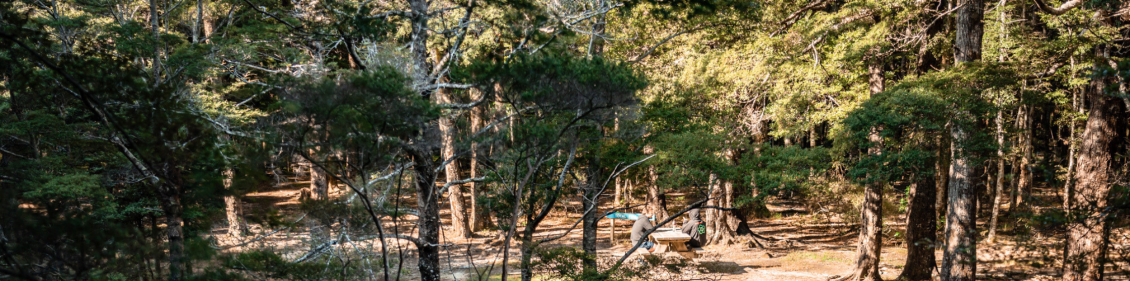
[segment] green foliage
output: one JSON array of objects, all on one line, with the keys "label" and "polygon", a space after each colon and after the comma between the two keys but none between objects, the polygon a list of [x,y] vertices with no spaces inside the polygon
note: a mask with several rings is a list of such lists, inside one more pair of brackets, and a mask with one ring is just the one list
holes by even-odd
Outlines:
[{"label": "green foliage", "polygon": [[481,61],[453,70],[451,76],[453,80],[486,85],[497,83],[501,89],[496,90],[492,87],[485,87],[486,91],[490,92],[503,102],[514,104],[532,103],[551,110],[586,111],[603,109],[630,104],[635,100],[634,92],[646,86],[646,80],[626,63],[613,62],[600,58],[587,59],[558,54],[538,55],[517,54],[513,59],[506,62],[493,62]]},{"label": "green foliage", "polygon": [[597,258],[575,247],[556,247],[554,248],[539,248],[536,252],[536,256],[540,258],[531,266],[539,269],[549,276],[566,280],[608,280],[607,273],[587,270],[580,266],[584,261],[593,261]]},{"label": "green foliage", "polygon": [[[936,138],[949,135],[948,126],[962,125],[969,129],[969,138],[958,143],[977,161],[985,161],[997,147],[989,130],[980,128],[979,120],[990,119],[1000,109],[988,100],[985,95],[999,89],[1010,89],[1015,83],[1015,74],[1003,65],[991,64],[967,64],[945,71],[935,72],[916,78],[908,79],[881,93],[875,95],[844,119],[845,130],[837,146],[848,154],[854,165],[847,175],[863,182],[889,182],[902,178],[915,179],[936,173],[932,167],[935,160]],[[881,150],[881,154],[869,154],[864,151],[878,145]],[[879,135],[882,143],[874,143],[868,138],[873,132]]]},{"label": "green foliage", "polygon": [[337,259],[326,257],[325,261],[294,263],[288,262],[276,253],[268,251],[260,251],[250,251],[223,257],[222,262],[224,267],[253,272],[271,278],[276,278],[288,280],[344,280],[352,276],[365,273],[359,267],[340,263]]},{"label": "green foliage", "polygon": [[759,154],[749,158],[739,165],[740,169],[751,171],[751,178],[742,178],[743,182],[752,180],[760,192],[754,196],[740,196],[734,204],[740,206],[753,202],[760,203],[769,196],[773,196],[786,192],[802,192],[821,187],[816,180],[832,168],[833,158],[830,149],[822,148],[816,148],[806,149],[795,146],[782,147],[778,146],[764,146]]}]

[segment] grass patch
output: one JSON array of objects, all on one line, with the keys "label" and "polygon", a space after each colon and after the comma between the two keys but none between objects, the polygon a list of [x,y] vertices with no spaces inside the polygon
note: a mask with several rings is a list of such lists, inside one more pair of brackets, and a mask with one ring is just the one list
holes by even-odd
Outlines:
[{"label": "grass patch", "polygon": [[782,259],[787,263],[800,263],[804,262],[809,263],[815,262],[816,263],[830,263],[830,262],[847,264],[853,262],[853,261],[845,257],[841,253],[835,252],[826,252],[823,251],[819,252],[792,252]]}]

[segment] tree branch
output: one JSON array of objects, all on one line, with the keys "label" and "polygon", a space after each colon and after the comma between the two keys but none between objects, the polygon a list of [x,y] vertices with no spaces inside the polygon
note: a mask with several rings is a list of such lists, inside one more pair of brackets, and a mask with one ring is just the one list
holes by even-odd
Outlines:
[{"label": "tree branch", "polygon": [[0,151],[1,151],[8,154],[9,155],[13,156],[27,160],[31,160],[28,157],[15,153],[5,149],[2,147],[0,147]]},{"label": "tree branch", "polygon": [[298,30],[302,30],[302,28],[301,27],[297,27],[285,21],[273,14],[262,10],[258,8],[259,7],[255,5],[247,0],[243,0],[246,4],[256,11],[257,11],[270,17],[286,25],[292,29]]},{"label": "tree branch", "polygon": [[693,28],[678,32],[667,37],[651,47],[644,53],[632,60],[631,64],[639,63],[641,61],[646,58],[659,47],[667,42],[672,39],[680,35],[696,31],[704,27],[705,26],[701,24]]},{"label": "tree branch", "polygon": [[1048,6],[1043,0],[1034,0],[1037,6],[1043,11],[1050,14],[1055,15],[1063,15],[1068,11],[1076,7],[1080,6],[1083,2],[1082,0],[1070,0],[1065,2],[1058,7],[1053,8]]},{"label": "tree branch", "polygon": [[823,7],[830,0],[816,0],[796,11],[790,15],[780,22],[783,26],[769,34],[769,37],[774,37],[778,34],[786,30],[792,26],[803,14],[811,10],[817,9]]}]

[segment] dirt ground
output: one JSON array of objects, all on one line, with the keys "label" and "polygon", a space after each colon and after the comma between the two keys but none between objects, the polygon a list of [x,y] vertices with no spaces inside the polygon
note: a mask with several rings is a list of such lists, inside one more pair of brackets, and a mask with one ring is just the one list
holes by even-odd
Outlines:
[{"label": "dirt ground", "polygon": [[[854,263],[858,232],[851,226],[842,222],[819,221],[810,216],[801,214],[770,219],[749,220],[751,230],[760,235],[786,241],[763,249],[741,244],[708,246],[699,251],[699,257],[688,261],[673,253],[660,255],[664,263],[652,265],[648,272],[658,280],[824,280],[848,272]],[[978,280],[1051,280],[1060,278],[1062,238],[1037,232],[1021,240],[1004,234],[994,243],[981,242],[978,247]],[[448,237],[450,217],[446,205],[441,214],[444,225],[441,243],[450,245],[440,252],[445,280],[469,280],[489,268],[492,281],[501,274],[502,244],[499,230],[481,231],[469,240]],[[299,222],[297,227],[283,230],[264,238],[258,238],[273,231],[253,223],[249,225],[252,234],[240,239],[227,238],[224,222],[218,222],[213,233],[221,247],[246,244],[224,250],[234,252],[257,248],[268,248],[286,253],[284,257],[295,260],[320,244],[315,236],[353,239],[313,225]],[[298,189],[307,185],[302,182],[269,188],[245,196],[242,203],[244,216],[270,216],[265,210],[281,210],[276,215],[289,222],[304,217],[299,208]],[[579,247],[582,235],[580,229],[568,230],[579,218],[579,202],[566,200],[537,231],[538,238],[556,236],[568,231],[566,236],[542,247]],[[906,220],[900,217],[886,217],[887,225],[892,229],[885,232],[880,272],[884,279],[893,280],[902,270],[907,251],[898,233]],[[600,221],[598,233],[598,254],[603,266],[619,258],[631,247],[628,240],[630,221],[618,220],[614,238],[606,220]],[[403,250],[402,280],[417,280],[415,252],[411,244],[403,241],[387,240],[390,251]],[[1111,255],[1130,252],[1130,231],[1116,228],[1112,235]],[[338,245],[343,252],[365,249],[379,253],[380,241],[376,239],[351,241]],[[1108,268],[1107,280],[1126,280],[1130,266],[1119,263]],[[512,241],[508,274],[517,278],[518,244]],[[399,229],[386,224],[386,231],[399,231],[414,235],[411,225],[416,217],[408,216]],[[636,254],[626,263],[640,267],[642,257]],[[338,189],[332,196],[344,198],[350,194]],[[941,250],[934,254],[941,265]],[[414,202],[405,196],[407,202]]]}]

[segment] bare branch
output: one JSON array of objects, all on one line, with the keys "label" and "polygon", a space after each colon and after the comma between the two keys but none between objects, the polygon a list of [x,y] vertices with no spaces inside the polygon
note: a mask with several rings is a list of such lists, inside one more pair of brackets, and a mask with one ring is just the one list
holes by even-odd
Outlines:
[{"label": "bare branch", "polygon": [[690,29],[684,30],[671,35],[667,37],[651,47],[644,53],[632,60],[631,64],[639,63],[641,61],[646,58],[657,49],[657,48],[666,43],[670,40],[680,35],[699,30],[705,26],[701,24],[697,26]]},{"label": "bare branch", "polygon": [[0,151],[1,151],[8,154],[9,155],[24,159],[27,160],[31,160],[27,157],[13,152],[7,150],[2,147],[0,147]]},{"label": "bare branch", "polygon": [[435,90],[440,88],[459,89],[469,89],[475,86],[472,84],[463,84],[441,83],[435,83],[430,85],[426,86],[420,88],[421,91],[430,91]]},{"label": "bare branch", "polygon": [[253,9],[274,19],[286,25],[292,29],[298,30],[302,30],[302,28],[301,27],[297,27],[285,21],[273,14],[260,9],[258,9],[260,8],[247,0],[244,0],[244,4],[245,3]]},{"label": "bare branch", "polygon": [[274,70],[268,69],[254,65],[226,59],[223,59],[223,61],[229,63],[236,64],[259,70],[271,73],[277,73],[281,71],[277,70]]},{"label": "bare branch", "polygon": [[441,189],[437,192],[441,194],[445,192],[450,186],[454,185],[467,183],[472,182],[481,182],[486,180],[486,177],[479,177],[475,178],[470,178],[459,180],[449,181],[441,187]]},{"label": "bare branch", "polygon": [[798,10],[794,12],[779,23],[783,25],[773,32],[769,34],[769,37],[774,37],[778,34],[788,29],[799,20],[802,15],[812,10],[817,9],[822,7],[830,1],[828,0],[817,0],[812,2]]},{"label": "bare branch", "polygon": [[366,183],[365,186],[367,188],[380,181],[386,180],[399,173],[404,169],[412,165],[411,164],[398,167],[395,171],[390,173],[387,175],[381,177],[375,178]]},{"label": "bare branch", "polygon": [[1070,0],[1065,2],[1058,7],[1053,8],[1048,6],[1043,0],[1034,0],[1037,6],[1043,11],[1050,14],[1055,15],[1063,15],[1068,11],[1081,5],[1084,2],[1081,0]]},{"label": "bare branch", "polygon": [[439,104],[438,106],[442,108],[453,109],[468,109],[477,106],[487,100],[487,95],[483,93],[479,99],[470,103],[455,103]]}]

